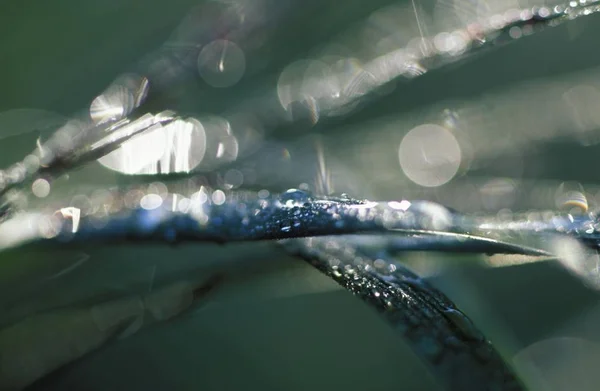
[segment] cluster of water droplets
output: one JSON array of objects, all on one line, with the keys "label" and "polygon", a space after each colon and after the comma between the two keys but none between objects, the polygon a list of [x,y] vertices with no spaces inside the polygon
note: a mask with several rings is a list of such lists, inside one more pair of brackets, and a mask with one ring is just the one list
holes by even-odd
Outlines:
[{"label": "cluster of water droplets", "polygon": [[[389,252],[415,249],[427,237],[425,249],[481,249],[527,253],[537,249],[490,240],[494,235],[510,239],[517,236],[560,237],[541,249],[538,254],[547,251],[567,259],[567,266],[577,274],[598,281],[598,274],[589,273],[588,262],[599,262],[573,243],[597,249],[600,243],[600,221],[596,213],[570,214],[552,214],[536,218],[513,216],[512,221],[500,221],[495,217],[465,216],[433,202],[403,200],[378,202],[352,198],[345,194],[335,197],[315,195],[305,190],[291,189],[277,195],[268,192],[226,191],[206,187],[190,190],[171,189],[160,183],[133,189],[109,190],[97,189],[90,195],[76,194],[67,202],[50,202],[28,211],[20,210],[8,191],[27,183],[36,197],[45,199],[50,191],[50,181],[59,174],[97,160],[112,169],[108,155],[139,136],[176,124],[183,125],[170,129],[168,141],[175,145],[190,123],[171,111],[154,114],[137,112],[149,92],[149,81],[146,77],[127,74],[119,78],[91,103],[88,117],[69,121],[24,159],[0,173],[0,191],[5,205],[16,206],[10,215],[6,212],[0,225],[0,251],[28,243],[65,245],[95,241],[164,241],[172,243],[188,240],[229,242],[236,241],[293,239],[283,243],[291,250],[317,260],[316,265],[353,292],[369,300],[382,310],[401,309],[402,321],[394,320],[402,327],[415,329],[439,316],[465,340],[484,342],[484,338],[473,326],[469,319],[416,275],[390,259]],[[296,120],[294,110],[299,105],[305,108],[313,124],[323,115],[334,116],[350,112],[358,100],[400,77],[411,78],[485,48],[519,39],[539,29],[600,11],[599,1],[580,0],[561,6],[508,11],[457,30],[418,39],[418,45],[390,51],[360,65],[347,58],[330,65],[325,62],[306,62],[288,67],[280,76],[277,94],[288,120]],[[233,86],[240,81],[246,70],[246,55],[233,41],[215,39],[200,49],[196,62],[199,74],[208,85],[221,88]],[[388,233],[395,238],[408,238],[412,241],[383,240],[385,246],[376,255],[348,239],[329,235]],[[453,336],[443,335],[443,342],[417,340],[420,350],[432,360],[440,360],[445,345],[460,351],[467,344]],[[219,139],[214,164],[234,161],[238,153],[237,140],[228,131]],[[189,172],[204,158],[204,150],[199,158],[176,162],[166,172]],[[204,144],[214,132],[198,133],[201,124],[194,122],[194,129],[202,141],[184,143],[188,149]],[[148,169],[144,166],[119,171],[129,173],[165,173],[159,169]],[[484,363],[490,360],[490,351],[484,348],[477,355]],[[165,162],[174,153],[176,160],[183,153],[169,149]],[[430,301],[422,301],[422,292],[428,292]],[[296,76],[298,68],[304,76],[300,82]],[[459,163],[447,177],[454,177]],[[158,158],[165,156],[161,148]]]},{"label": "cluster of water droplets", "polygon": [[[266,191],[254,192],[240,190],[227,191],[201,186],[194,189],[193,181],[184,181],[187,186],[157,182],[148,186],[134,186],[128,190],[96,191],[90,196],[79,194],[71,198],[71,202],[49,199],[34,211],[38,216],[53,222],[54,234],[40,228],[36,239],[44,241],[48,239],[61,242],[88,240],[163,240],[171,242],[182,240],[213,240],[222,241],[278,239],[356,233],[393,233],[397,236],[409,238],[413,241],[390,241],[389,245],[398,249],[419,246],[419,241],[426,241],[431,248],[463,249],[488,247],[489,251],[530,253],[533,249],[490,239],[496,236],[504,239],[524,235],[536,236],[559,235],[575,238],[592,247],[598,247],[600,223],[596,214],[555,214],[544,219],[533,219],[531,214],[520,219],[516,214],[511,221],[498,221],[495,215],[486,217],[463,215],[431,201],[410,201],[406,200],[381,202],[354,199],[344,194],[337,197],[320,197],[305,190],[291,189],[280,194],[272,194]],[[12,218],[13,224],[24,215],[18,211]],[[26,234],[23,241],[32,240]],[[540,249],[541,254],[549,249]]]},{"label": "cluster of water droplets", "polygon": [[[314,125],[323,117],[345,115],[355,110],[363,99],[378,93],[385,94],[385,87],[400,79],[412,79],[435,69],[493,47],[509,43],[547,28],[556,26],[566,21],[593,14],[600,9],[597,0],[581,0],[562,5],[525,8],[520,9],[514,8],[473,20],[461,27],[429,36],[419,29],[421,36],[413,37],[407,46],[393,45],[382,53],[370,54],[370,48],[348,49],[351,55],[338,56],[336,44],[330,44],[331,50],[325,49],[323,54],[310,59],[302,59],[288,65],[280,74],[277,89],[278,98],[288,120],[308,119]],[[351,35],[356,42],[362,37]],[[383,41],[392,37],[379,37]],[[396,32],[401,35],[402,29]]]},{"label": "cluster of water droplets", "polygon": [[[362,243],[357,243],[354,238],[320,237],[309,238],[283,242],[287,249],[298,254],[312,262],[314,266],[328,275],[350,291],[371,305],[385,317],[397,331],[413,344],[419,356],[432,364],[437,375],[451,384],[455,381],[453,371],[439,370],[446,365],[459,365],[464,366],[485,364],[492,371],[497,371],[497,380],[507,389],[521,389],[510,373],[501,373],[500,366],[494,367],[491,363],[500,359],[493,351],[485,338],[468,317],[439,291],[402,265],[397,263],[385,250],[371,251]],[[459,364],[451,358],[456,352],[463,353],[473,348],[474,364],[463,360]],[[438,365],[446,360],[448,364]]]}]

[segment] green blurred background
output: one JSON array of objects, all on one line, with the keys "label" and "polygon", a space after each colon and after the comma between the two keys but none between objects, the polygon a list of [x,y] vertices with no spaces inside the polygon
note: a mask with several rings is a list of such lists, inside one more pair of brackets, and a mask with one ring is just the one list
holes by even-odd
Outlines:
[{"label": "green blurred background", "polygon": [[[49,254],[24,250],[0,254],[0,320],[5,324],[38,311],[84,305],[102,298],[150,291],[156,286],[184,278],[200,281],[217,272],[225,274],[224,282],[187,313],[171,321],[145,328],[130,338],[116,340],[34,384],[32,390],[178,389],[347,390],[435,389],[439,387],[409,349],[369,308],[307,265],[268,244],[234,245],[188,245],[175,248],[158,245],[88,248],[89,262],[60,279],[46,279],[79,256],[69,250]],[[91,100],[122,71],[135,68],[138,61],[161,46],[197,1],[24,1],[0,4],[0,165],[7,166],[33,149],[40,130],[30,110],[19,117],[14,109],[37,109],[43,124],[85,109]],[[434,274],[430,279],[452,298],[490,338],[505,357],[534,384],[548,382],[540,389],[597,389],[595,367],[600,361],[596,328],[600,321],[596,294],[551,261],[498,268],[484,267],[480,257],[419,254],[406,257],[417,269]],[[475,100],[491,92],[527,81],[556,78],[600,65],[597,39],[600,29],[598,15],[554,28],[396,86],[395,90],[356,114],[316,127],[315,133],[334,128],[325,138],[325,145],[340,145],[329,157],[342,162],[357,160],[352,148],[339,134],[358,137],[385,116],[419,117],[439,102]],[[273,87],[284,64],[309,55],[312,49],[332,39],[389,2],[353,0],[342,2],[309,1],[284,25],[277,28],[254,57],[248,59],[247,70],[256,72],[256,81],[244,80],[230,91],[213,90],[194,79],[176,96],[159,97],[153,104],[170,109],[219,113],[257,90]],[[458,189],[472,177],[514,177],[516,163],[520,179],[597,183],[597,145],[582,147],[580,141],[564,136],[486,159],[458,180]],[[409,189],[396,163],[395,167],[360,166],[339,187],[357,197],[395,199],[410,194],[433,198],[442,196]],[[72,177],[86,184],[113,184],[127,181],[97,164]],[[274,189],[295,185],[304,178],[295,178],[267,183]],[[284,130],[270,136],[284,143],[293,134]],[[521,209],[531,208],[536,203],[525,196]],[[560,364],[542,360],[562,354]],[[371,175],[383,179],[360,182]]]}]

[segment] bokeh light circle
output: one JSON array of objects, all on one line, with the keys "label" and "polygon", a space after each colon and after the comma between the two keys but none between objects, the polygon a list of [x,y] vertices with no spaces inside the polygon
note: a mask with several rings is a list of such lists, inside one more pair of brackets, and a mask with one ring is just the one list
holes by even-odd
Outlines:
[{"label": "bokeh light circle", "polygon": [[213,41],[207,45],[200,51],[197,62],[198,71],[203,80],[212,87],[223,88],[229,87],[235,85],[243,77],[246,66],[245,55],[241,48],[233,42],[221,39]]},{"label": "bokeh light circle", "polygon": [[461,150],[458,142],[452,133],[439,125],[431,124],[424,124],[416,127],[407,133],[401,142],[399,149],[399,159],[402,170],[409,179],[419,185],[426,187],[437,187],[449,182],[457,173],[461,163]]}]

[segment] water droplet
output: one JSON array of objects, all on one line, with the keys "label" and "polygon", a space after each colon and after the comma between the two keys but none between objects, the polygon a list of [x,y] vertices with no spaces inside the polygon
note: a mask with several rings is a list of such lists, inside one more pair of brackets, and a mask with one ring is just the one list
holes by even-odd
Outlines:
[{"label": "water droplet", "polygon": [[280,195],[279,200],[281,203],[287,207],[301,206],[310,201],[311,199],[311,194],[307,191],[295,189],[289,189],[284,193]]},{"label": "water droplet", "polygon": [[382,269],[387,266],[387,263],[382,259],[376,259],[373,264],[375,268],[380,269]]},{"label": "water droplet", "polygon": [[[428,201],[418,201],[412,203],[409,209],[415,213],[415,217],[419,219],[419,224],[425,229],[444,230],[451,226],[453,222],[453,216],[450,210],[439,204]],[[403,219],[408,222],[411,215],[405,214]]]}]

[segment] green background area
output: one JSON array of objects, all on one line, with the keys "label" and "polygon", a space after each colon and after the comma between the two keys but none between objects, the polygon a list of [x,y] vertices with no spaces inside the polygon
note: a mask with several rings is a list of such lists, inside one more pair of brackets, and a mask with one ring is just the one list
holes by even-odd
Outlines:
[{"label": "green background area", "polygon": [[[54,254],[13,252],[0,255],[0,272],[12,278],[1,278],[0,319],[53,308],[73,305],[107,295],[124,295],[181,278],[201,280],[221,270],[225,275],[224,283],[194,307],[193,311],[172,321],[144,329],[138,335],[114,342],[31,386],[32,390],[260,389],[265,390],[390,390],[437,389],[437,385],[406,345],[370,309],[309,266],[268,244],[216,246],[195,245],[173,248],[162,245],[91,248],[86,250],[91,259],[82,267],[59,281],[41,284],[44,275],[54,273],[52,263],[75,256],[67,251]],[[36,108],[67,116],[86,108],[90,101],[122,71],[134,68],[138,60],[161,45],[196,1],[40,1],[22,0],[0,4],[0,113],[11,109]],[[447,265],[443,272],[432,279],[470,316],[509,360],[527,346],[557,336],[579,337],[598,342],[594,327],[600,322],[590,311],[596,304],[598,294],[584,287],[552,261],[492,270],[477,265],[475,257],[448,257],[443,254],[428,254],[428,261]],[[443,100],[476,99],[480,94],[519,81],[552,77],[600,65],[597,37],[600,33],[600,17],[594,16],[526,38],[457,65],[434,71],[403,85],[377,103],[335,124],[338,132],[381,116],[409,112]],[[368,1],[326,2],[311,0],[261,49],[260,56],[268,59],[266,68],[257,66],[260,83],[243,80],[233,93],[213,90],[192,79],[183,101],[164,100],[172,105],[166,108],[218,113],[259,88],[272,88],[283,65],[307,55],[313,49],[388,2]],[[525,177],[597,182],[596,145],[583,149],[573,142],[538,146],[524,161]],[[0,127],[0,163],[5,167],[33,149],[39,132],[21,133]],[[124,180],[96,165],[86,172],[85,183],[116,183]],[[391,199],[402,192],[402,187],[386,185],[368,191]],[[476,175],[504,175],[502,159],[493,168],[480,170]],[[594,374],[579,367],[592,385]],[[272,137],[284,140],[291,136],[281,131]]]}]

